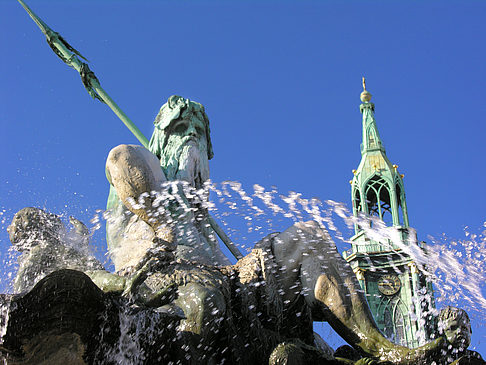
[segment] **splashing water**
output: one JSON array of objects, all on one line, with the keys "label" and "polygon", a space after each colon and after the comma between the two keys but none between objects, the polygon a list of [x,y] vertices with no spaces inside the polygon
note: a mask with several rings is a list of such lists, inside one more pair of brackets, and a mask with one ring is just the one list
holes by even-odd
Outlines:
[{"label": "splashing water", "polygon": [[[316,198],[305,199],[301,193],[293,192],[281,195],[274,186],[269,191],[256,183],[251,191],[246,191],[239,182],[226,181],[219,184],[207,182],[202,189],[196,189],[188,184],[169,182],[170,188],[163,189],[163,193],[154,192],[145,195],[135,203],[139,207],[143,207],[145,199],[150,196],[154,201],[153,207],[158,209],[157,216],[168,216],[167,203],[176,199],[190,212],[193,208],[186,202],[180,201],[176,185],[183,191],[185,196],[195,201],[207,210],[221,222],[225,230],[235,243],[248,253],[255,243],[272,232],[284,230],[296,222],[314,220],[329,230],[341,251],[349,249],[351,232],[355,224],[359,225],[372,240],[380,242],[391,242],[390,248],[396,247],[413,259],[419,268],[434,285],[437,302],[465,308],[472,316],[478,315],[484,321],[482,314],[486,309],[485,287],[486,273],[483,269],[486,259],[486,221],[481,232],[473,234],[466,230],[466,238],[459,240],[449,240],[445,235],[439,239],[429,236],[430,243],[418,242],[416,232],[411,228],[407,241],[403,242],[399,231],[392,227],[388,227],[376,217],[355,216],[347,209],[345,204],[329,200],[323,202]],[[206,199],[210,194],[214,197],[213,201]]]},{"label": "splashing water", "polygon": [[[122,301],[109,307],[106,312],[115,310],[118,314],[118,326],[114,328],[113,323],[109,320],[108,313],[104,313],[105,319],[102,323],[104,324],[100,332],[100,343],[104,344],[98,348],[98,353],[94,356],[98,361],[116,364],[143,364],[147,359],[147,349],[143,346],[148,344],[152,345],[156,341],[157,335],[164,329],[160,329],[161,317],[159,313],[149,310],[133,307]],[[112,343],[104,338],[109,336],[116,337],[116,341]],[[158,351],[163,351],[164,344],[158,344]]]},{"label": "splashing water", "polygon": [[[351,214],[344,204],[328,200],[324,202],[316,198],[304,198],[301,193],[291,192],[282,195],[275,187],[268,189],[256,184],[248,191],[243,188],[240,182],[226,181],[219,184],[207,182],[202,189],[196,189],[187,184],[170,182],[159,192],[153,192],[145,194],[132,204],[143,207],[146,199],[150,198],[156,211],[153,216],[158,219],[171,219],[169,206],[171,202],[176,201],[188,212],[194,209],[176,193],[181,188],[186,197],[206,209],[221,222],[226,232],[242,251],[249,252],[255,243],[272,232],[284,230],[294,223],[301,221],[314,220],[323,226],[331,233],[340,251],[349,250],[351,242],[349,238],[355,223],[365,230],[366,235],[375,241],[389,242],[414,260],[420,269],[434,285],[437,302],[464,308],[474,318],[485,324],[486,299],[485,294],[486,273],[483,268],[486,262],[486,221],[479,233],[472,233],[468,227],[465,232],[465,238],[458,240],[450,240],[444,235],[438,238],[428,237],[430,243],[425,246],[417,241],[415,234],[410,234],[407,243],[402,241],[397,230],[391,227],[387,227],[379,219],[360,216],[356,217]],[[135,313],[121,310],[119,315],[120,341],[110,349],[111,356],[120,363],[129,363],[135,359],[143,359],[144,354],[137,339],[142,330],[149,334],[154,327],[155,319],[147,319],[143,313]],[[98,209],[90,227],[91,235],[101,228],[103,220],[111,219],[110,213]],[[4,262],[5,272],[12,278],[13,257],[14,253],[10,250]],[[74,247],[79,247],[79,238],[65,234]],[[5,226],[5,215],[2,211],[2,226]]]},{"label": "splashing water", "polygon": [[[323,202],[316,198],[305,199],[301,193],[291,192],[285,195],[279,194],[276,188],[268,190],[259,185],[254,185],[251,192],[244,191],[240,183],[228,181],[220,184],[208,184],[209,189],[218,196],[218,202],[221,208],[217,209],[216,204],[210,207],[211,212],[224,222],[226,226],[231,226],[224,220],[231,215],[242,217],[246,224],[246,231],[229,230],[236,242],[241,241],[247,249],[252,248],[252,243],[274,230],[281,230],[298,221],[314,220],[323,225],[332,235],[341,250],[349,249],[351,242],[349,238],[354,225],[358,224],[373,241],[389,242],[414,260],[420,269],[434,285],[437,303],[462,307],[484,323],[484,313],[486,309],[486,298],[484,293],[486,286],[486,272],[484,268],[486,261],[486,221],[480,233],[472,233],[467,228],[465,232],[466,239],[450,240],[444,235],[439,239],[429,236],[430,243],[417,242],[416,234],[410,234],[407,242],[403,242],[397,229],[387,226],[376,217],[353,216],[344,204],[329,200]],[[343,234],[343,227],[350,232]]]}]

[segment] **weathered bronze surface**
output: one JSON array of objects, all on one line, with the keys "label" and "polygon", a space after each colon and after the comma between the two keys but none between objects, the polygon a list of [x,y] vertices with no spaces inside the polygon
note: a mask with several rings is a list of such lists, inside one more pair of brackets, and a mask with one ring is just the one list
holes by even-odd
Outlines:
[{"label": "weathered bronze surface", "polygon": [[[109,202],[115,224],[108,233],[113,240],[109,247],[117,272],[108,272],[85,250],[87,235],[82,223],[72,218],[73,230],[68,230],[56,216],[35,208],[27,208],[18,212],[9,228],[12,243],[21,253],[15,294],[1,296],[1,353],[7,364],[268,364],[445,364],[484,363],[479,355],[467,350],[469,343],[467,317],[452,309],[442,316],[444,335],[420,348],[410,349],[393,344],[381,334],[374,321],[353,270],[341,256],[324,227],[313,221],[297,223],[283,232],[271,234],[256,244],[253,250],[234,265],[227,264],[218,247],[207,210],[204,184],[209,177],[208,161],[213,156],[208,121],[203,105],[178,96],[171,96],[155,120],[155,131],[147,150],[139,146],[118,146],[111,151],[107,161],[107,176],[113,187]],[[80,72],[83,82],[91,94],[119,109],[103,91],[94,75],[77,57],[82,56],[60,36],[52,31],[19,0],[47,36],[49,44],[62,59]],[[312,321],[327,321],[355,350],[335,353],[313,332]]]}]

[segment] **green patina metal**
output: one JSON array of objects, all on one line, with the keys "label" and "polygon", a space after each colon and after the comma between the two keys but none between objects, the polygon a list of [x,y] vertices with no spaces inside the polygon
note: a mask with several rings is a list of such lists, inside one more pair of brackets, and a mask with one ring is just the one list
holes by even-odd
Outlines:
[{"label": "green patina metal", "polygon": [[362,130],[361,161],[357,169],[353,171],[354,176],[350,182],[354,216],[358,218],[377,218],[385,223],[387,231],[391,229],[400,242],[384,239],[376,242],[365,232],[373,226],[373,219],[359,219],[355,226],[355,234],[351,239],[353,247],[342,255],[350,263],[366,296],[375,319],[380,329],[387,337],[397,343],[410,347],[416,347],[427,342],[434,331],[433,320],[420,321],[429,310],[435,306],[432,286],[425,278],[411,258],[399,247],[416,241],[416,232],[409,227],[409,223],[403,179],[403,175],[399,173],[398,166],[391,163],[386,155],[386,151],[378,130],[374,114],[375,105],[370,102],[372,96],[366,89],[365,81],[363,77],[363,91],[361,95]]},{"label": "green patina metal", "polygon": [[[23,0],[18,1],[37,25],[46,37],[47,42],[56,55],[65,63],[79,72],[83,84],[90,95],[95,99],[107,104],[139,141],[143,146],[153,152],[154,146],[150,147],[147,139],[138,128],[131,120],[105,91],[100,85],[99,81],[95,75],[89,68],[88,64],[79,59],[87,60],[80,52],[75,49],[58,33],[54,31],[27,6]],[[209,215],[209,222],[211,226],[231,252],[238,259],[243,257],[239,250],[224,232],[212,216]],[[120,202],[113,187],[110,184],[110,191],[107,204],[108,208],[113,207]],[[193,106],[189,107],[197,116],[197,112],[201,112],[205,115],[202,105],[195,103],[201,107]],[[211,145],[209,140],[208,145],[208,158],[211,159],[213,154]],[[209,123],[206,116],[207,126],[206,134],[209,139]],[[157,126],[152,139],[156,138]],[[176,98],[184,99],[179,97]]]},{"label": "green patina metal", "polygon": [[92,97],[101,101],[108,105],[140,142],[144,147],[148,147],[148,140],[130,119],[110,97],[100,85],[99,81],[93,72],[91,71],[86,63],[79,59],[88,60],[75,49],[58,33],[54,31],[35,14],[22,0],[18,0],[44,34],[49,45],[56,55],[65,63],[80,73],[81,79],[87,91]]}]

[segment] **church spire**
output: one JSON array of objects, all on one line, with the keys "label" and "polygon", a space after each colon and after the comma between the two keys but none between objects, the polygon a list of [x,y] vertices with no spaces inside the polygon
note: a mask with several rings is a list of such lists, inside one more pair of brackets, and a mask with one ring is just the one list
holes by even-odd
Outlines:
[{"label": "church spire", "polygon": [[361,148],[361,154],[364,155],[367,151],[379,150],[385,153],[385,149],[379,135],[374,116],[374,104],[370,102],[372,96],[366,89],[366,82],[364,76],[362,79],[363,87],[363,91],[360,96],[362,103],[360,106],[360,110],[363,115],[362,119],[363,121],[363,142]]},{"label": "church spire", "polygon": [[[360,110],[362,114],[362,136],[361,153],[362,157],[358,170],[353,170],[354,176],[352,183],[353,212],[356,216],[360,212],[370,216],[377,216],[389,225],[408,227],[408,219],[402,175],[398,174],[398,166],[393,164],[388,160],[383,143],[379,134],[374,114],[375,106],[370,101],[372,96],[366,88],[366,82],[363,76],[363,90],[360,96],[361,101]],[[357,232],[361,229],[356,227]]]},{"label": "church spire", "polygon": [[[359,283],[368,301],[370,309],[378,326],[385,336],[394,342],[410,347],[416,347],[424,343],[432,333],[432,329],[423,326],[421,318],[434,306],[433,291],[410,257],[403,251],[403,245],[407,245],[416,240],[416,235],[409,227],[408,216],[402,175],[398,171],[398,167],[389,161],[379,134],[374,114],[374,105],[371,101],[371,95],[366,88],[365,80],[363,77],[363,90],[360,96],[362,102],[360,108],[362,115],[363,138],[361,148],[361,160],[357,169],[352,171],[354,175],[351,181],[351,192],[354,216],[361,218],[356,220],[355,233],[351,239],[351,249],[344,252],[343,256],[356,274]],[[372,227],[378,217],[387,225],[383,232],[391,232],[394,239],[378,235],[369,235],[368,227]],[[371,217],[376,219],[361,219]]]}]

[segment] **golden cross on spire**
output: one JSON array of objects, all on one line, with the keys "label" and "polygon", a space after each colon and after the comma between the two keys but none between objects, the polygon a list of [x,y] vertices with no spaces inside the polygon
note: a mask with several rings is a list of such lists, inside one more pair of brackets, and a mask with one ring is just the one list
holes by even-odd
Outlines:
[{"label": "golden cross on spire", "polygon": [[366,89],[366,82],[365,77],[362,77],[362,80],[363,90],[360,96],[361,101],[364,102],[369,102],[371,99],[371,95]]}]

